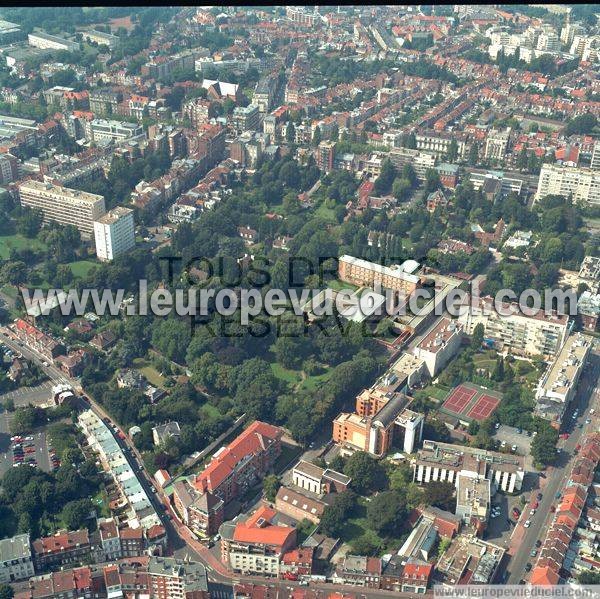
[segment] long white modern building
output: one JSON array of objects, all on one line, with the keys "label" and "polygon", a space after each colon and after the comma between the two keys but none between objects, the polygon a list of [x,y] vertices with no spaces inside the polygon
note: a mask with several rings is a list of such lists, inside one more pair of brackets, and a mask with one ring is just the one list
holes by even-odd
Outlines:
[{"label": "long white modern building", "polygon": [[36,32],[28,33],[28,41],[29,45],[42,49],[58,50],[75,51],[79,50],[80,46],[79,43],[71,41],[61,37],[38,31]]},{"label": "long white modern building", "polygon": [[600,204],[600,173],[597,169],[544,164],[540,172],[535,200],[538,201],[548,195],[561,195],[569,198],[574,202],[582,202],[592,204]]},{"label": "long white modern building", "polygon": [[512,493],[521,489],[524,477],[523,458],[515,455],[509,455],[466,446],[443,443],[424,439],[422,448],[418,452],[416,458],[413,462],[414,480],[421,484],[438,481],[453,483],[456,487],[459,483],[459,477],[468,477],[478,479],[489,479],[496,489],[500,489],[508,493]]},{"label": "long white modern building", "polygon": [[568,337],[556,358],[548,367],[538,383],[535,396],[536,401],[535,414],[554,423],[558,428],[562,419],[564,412],[574,395],[580,375],[586,363],[587,357],[591,348],[591,340],[580,332]]},{"label": "long white modern building", "polygon": [[106,213],[104,196],[34,180],[30,180],[19,185],[19,193],[21,205],[42,210],[45,223],[53,221],[63,225],[73,225],[77,227],[83,236],[91,237],[94,229],[93,223]]},{"label": "long white modern building", "polygon": [[97,257],[102,261],[111,261],[116,257],[123,254],[131,249],[135,246],[135,230],[133,214],[133,210],[125,207],[116,207],[105,214],[94,222],[94,232]]}]

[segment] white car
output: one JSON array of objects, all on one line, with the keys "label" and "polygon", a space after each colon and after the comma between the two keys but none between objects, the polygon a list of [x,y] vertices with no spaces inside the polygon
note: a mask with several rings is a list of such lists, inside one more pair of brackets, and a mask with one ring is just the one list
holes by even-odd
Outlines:
[{"label": "white car", "polygon": [[529,528],[531,524],[531,521],[530,520],[526,520],[525,524],[524,522],[524,527],[527,528]]},{"label": "white car", "polygon": [[492,512],[491,517],[493,519],[499,516],[498,515],[496,512]]},{"label": "white car", "polygon": [[587,418],[585,421],[586,424],[590,424],[591,423],[591,419]]},{"label": "white car", "polygon": [[535,515],[536,511],[536,509],[531,509],[530,511],[530,515],[533,516]]}]

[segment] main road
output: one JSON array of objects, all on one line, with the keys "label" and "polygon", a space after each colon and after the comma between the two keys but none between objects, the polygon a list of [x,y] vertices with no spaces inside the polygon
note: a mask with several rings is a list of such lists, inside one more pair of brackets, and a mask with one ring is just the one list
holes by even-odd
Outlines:
[{"label": "main road", "polygon": [[[546,479],[540,479],[543,495],[535,515],[530,517],[531,501],[525,506],[514,533],[513,545],[515,552],[507,568],[509,575],[506,584],[518,584],[526,575],[526,566],[528,562],[534,565],[537,558],[530,555],[538,538],[542,542],[554,515],[551,510],[551,506],[557,503],[556,494],[562,492],[570,475],[576,455],[575,450],[584,434],[598,430],[600,403],[600,391],[598,378],[600,371],[600,355],[592,351],[587,366],[578,384],[577,394],[564,415],[562,431],[573,428],[568,439],[559,443],[560,452],[555,465],[546,469]],[[523,525],[526,519],[531,519],[531,526],[525,530]],[[578,418],[572,418],[574,410],[578,410]],[[538,491],[533,490],[531,494],[532,501]],[[589,413],[593,407],[595,414],[591,417]],[[585,423],[585,419],[590,419],[590,424]]]}]

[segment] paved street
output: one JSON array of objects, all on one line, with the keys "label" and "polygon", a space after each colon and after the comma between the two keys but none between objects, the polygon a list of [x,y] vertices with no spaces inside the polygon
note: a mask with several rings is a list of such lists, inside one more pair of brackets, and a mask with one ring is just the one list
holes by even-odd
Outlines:
[{"label": "paved street", "polygon": [[[590,424],[585,425],[585,419],[589,417],[589,410],[594,407],[597,413],[600,408],[600,398],[597,391],[599,383],[598,376],[600,372],[600,356],[596,353],[592,353],[587,366],[579,382],[577,394],[564,417],[565,425],[573,428],[567,441],[559,441],[560,452],[555,467],[549,467],[544,471],[547,478],[540,478],[540,488],[543,496],[536,514],[532,517],[529,516],[529,507],[523,512],[518,525],[515,529],[509,552],[512,557],[507,569],[509,573],[507,584],[518,584],[525,576],[525,567],[528,562],[534,564],[536,558],[531,558],[530,553],[538,539],[543,540],[553,515],[549,509],[558,502],[555,497],[557,492],[562,491],[571,470],[575,447],[579,444],[582,436],[598,427],[598,413]],[[526,530],[523,525],[527,518],[531,518],[531,526]],[[575,409],[579,409],[579,416],[575,420],[571,417]],[[530,495],[535,496],[536,491]],[[579,424],[584,425],[580,429]]]}]

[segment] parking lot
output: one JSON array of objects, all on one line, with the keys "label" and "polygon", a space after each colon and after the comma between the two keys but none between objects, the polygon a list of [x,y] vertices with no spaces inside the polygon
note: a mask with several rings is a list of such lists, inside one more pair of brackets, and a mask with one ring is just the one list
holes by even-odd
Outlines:
[{"label": "parking lot", "polygon": [[15,407],[23,407],[30,404],[41,407],[48,405],[53,405],[52,400],[52,388],[55,383],[49,380],[41,384],[34,387],[22,387],[4,394],[0,395],[0,403],[4,404],[8,400],[13,400]]},{"label": "parking lot", "polygon": [[500,425],[495,434],[495,438],[506,445],[501,449],[511,450],[514,445],[516,448],[515,454],[523,456],[529,456],[531,443],[533,437],[528,435],[527,431],[504,425]]},{"label": "parking lot", "polygon": [[15,435],[11,436],[6,432],[1,433],[0,475],[2,475],[11,468],[23,464],[27,464],[32,467],[39,468],[48,473],[59,465],[59,461],[50,454],[51,448],[48,447],[46,433],[42,431],[21,436]]}]

